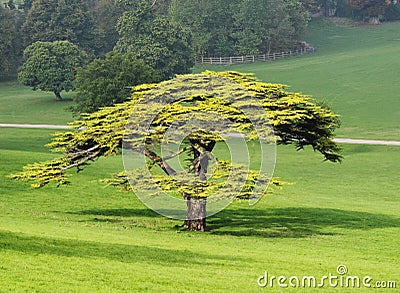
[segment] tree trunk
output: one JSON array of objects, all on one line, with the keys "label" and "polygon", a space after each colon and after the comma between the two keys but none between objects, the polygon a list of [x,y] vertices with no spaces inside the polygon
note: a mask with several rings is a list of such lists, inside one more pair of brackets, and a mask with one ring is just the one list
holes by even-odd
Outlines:
[{"label": "tree trunk", "polygon": [[56,97],[56,101],[61,101],[62,99],[60,92],[56,91],[54,91],[54,93]]},{"label": "tree trunk", "polygon": [[[207,198],[199,196],[194,197],[184,194],[183,193],[183,197],[186,202],[187,206],[187,210],[186,217],[184,224],[185,228],[190,231],[205,231],[206,227],[206,204]],[[199,177],[200,180],[205,181],[208,179],[206,177],[208,165],[211,158],[210,153],[213,149],[216,143],[215,141],[207,141],[191,140],[193,151],[193,162],[192,166],[194,170],[195,176]]]},{"label": "tree trunk", "polygon": [[187,209],[186,218],[184,222],[184,226],[187,230],[192,231],[205,231],[206,227],[206,198],[204,197],[195,199],[189,196],[184,196],[187,205]]},{"label": "tree trunk", "polygon": [[380,24],[380,21],[378,16],[371,16],[369,19],[369,24],[376,25]]}]

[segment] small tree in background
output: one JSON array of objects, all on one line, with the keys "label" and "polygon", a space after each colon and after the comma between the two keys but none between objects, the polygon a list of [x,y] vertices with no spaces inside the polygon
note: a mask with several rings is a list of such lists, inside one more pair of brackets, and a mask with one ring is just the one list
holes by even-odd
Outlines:
[{"label": "small tree in background", "polygon": [[[332,139],[335,128],[339,125],[338,116],[326,107],[317,105],[312,98],[296,93],[287,92],[282,85],[260,82],[250,75],[229,72],[217,73],[208,71],[201,74],[182,75],[172,80],[152,85],[137,86],[130,101],[105,108],[71,124],[72,130],[58,133],[48,147],[63,154],[59,157],[48,161],[25,166],[23,172],[9,176],[15,179],[36,181],[32,186],[38,188],[52,182],[59,184],[68,184],[67,170],[74,168],[81,169],[91,161],[100,157],[119,153],[122,147],[144,158],[145,168],[133,169],[125,167],[125,171],[118,174],[110,183],[118,185],[130,183],[148,191],[150,197],[155,198],[157,194],[153,194],[154,182],[165,192],[184,199],[187,206],[186,217],[184,227],[189,230],[205,231],[206,204],[209,198],[215,196],[241,198],[248,198],[256,184],[264,185],[274,179],[262,177],[260,170],[251,169],[243,176],[241,168],[232,162],[236,159],[231,156],[225,161],[217,158],[214,171],[209,170],[210,154],[218,143],[223,141],[222,137],[216,133],[203,128],[203,124],[219,125],[222,117],[232,125],[223,129],[229,133],[232,127],[236,128],[250,140],[257,140],[270,134],[270,130],[264,123],[268,120],[274,131],[273,137],[279,144],[294,144],[298,150],[308,146],[321,153],[325,159],[334,162],[340,161],[339,147]],[[160,152],[160,145],[169,131],[175,127],[180,128],[191,114],[195,114],[198,121],[182,141],[177,140],[179,148],[170,153]],[[170,160],[183,155],[184,169],[178,170]],[[254,104],[262,105],[263,112],[255,112]],[[146,128],[137,127],[147,120],[151,127]],[[263,126],[260,132],[254,128],[254,121]],[[233,192],[240,183],[244,187],[238,192]],[[152,179],[142,175],[148,171],[153,175]],[[233,181],[225,185],[231,173]],[[160,210],[164,209],[169,210],[167,206],[159,206]],[[216,190],[221,190],[220,194],[216,196]],[[245,109],[250,116],[239,109]],[[265,111],[269,114],[267,119]],[[138,164],[133,160],[133,165]]]},{"label": "small tree in background", "polygon": [[39,89],[45,91],[50,91],[54,93],[57,100],[62,100],[61,91],[69,91],[74,89],[74,84],[77,68],[86,63],[87,56],[85,52],[69,41],[56,41],[54,42],[37,42],[27,47],[24,52],[25,61],[18,75],[18,81],[24,85],[32,87],[34,90]]},{"label": "small tree in background", "polygon": [[76,78],[76,94],[74,98],[75,105],[70,108],[75,114],[84,113],[91,113],[98,110],[101,107],[110,106],[116,103],[124,102],[132,93],[132,86],[159,81],[159,77],[154,69],[147,65],[141,60],[136,60],[134,53],[125,53],[111,52],[105,55],[105,59],[97,59],[90,63],[87,67],[79,69]]}]

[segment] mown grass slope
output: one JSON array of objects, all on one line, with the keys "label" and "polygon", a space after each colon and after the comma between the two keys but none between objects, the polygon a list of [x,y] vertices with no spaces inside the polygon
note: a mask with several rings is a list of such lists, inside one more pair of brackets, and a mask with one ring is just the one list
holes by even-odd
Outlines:
[{"label": "mown grass slope", "polygon": [[[208,219],[209,231],[204,233],[181,232],[177,227],[181,222],[161,217],[148,209],[131,193],[121,193],[112,188],[106,188],[97,180],[108,176],[122,168],[121,157],[115,157],[98,161],[86,170],[72,178],[72,185],[61,187],[49,186],[39,190],[31,190],[27,184],[4,179],[5,175],[19,170],[28,162],[47,159],[51,156],[43,146],[50,138],[51,130],[1,129],[0,159],[2,164],[0,187],[0,291],[81,292],[108,291],[157,292],[258,292],[257,278],[266,271],[273,275],[298,276],[312,275],[318,278],[330,273],[335,275],[337,265],[346,264],[351,275],[370,276],[375,280],[397,280],[399,267],[398,252],[400,229],[397,162],[399,158],[398,147],[346,146],[344,152],[346,158],[342,165],[321,162],[321,157],[310,151],[297,153],[292,147],[279,147],[276,174],[285,180],[295,183],[266,197],[255,206],[249,207],[247,202],[236,202],[227,209]],[[335,290],[326,284],[323,292]],[[306,292],[310,290],[305,288],[295,291]]]},{"label": "mown grass slope", "polygon": [[339,19],[333,20],[318,20],[311,22],[309,32],[306,40],[316,47],[316,53],[294,58],[265,63],[260,63],[228,66],[200,66],[195,70],[199,71],[208,68],[215,70],[232,70],[244,72],[254,72],[261,80],[290,85],[291,91],[299,91],[327,101],[335,111],[341,114],[343,123],[337,133],[340,137],[400,140],[400,101],[399,97],[400,85],[397,73],[400,66],[400,22],[386,23],[378,26],[360,25]]},{"label": "mown grass slope", "polygon": [[0,82],[0,123],[22,123],[27,124],[31,123],[36,124],[65,124],[73,119],[71,111],[66,111],[66,108],[72,104],[72,93],[62,93],[62,97],[66,99],[62,101],[55,101],[54,93],[39,91],[34,91],[28,87],[22,86],[16,81]]}]

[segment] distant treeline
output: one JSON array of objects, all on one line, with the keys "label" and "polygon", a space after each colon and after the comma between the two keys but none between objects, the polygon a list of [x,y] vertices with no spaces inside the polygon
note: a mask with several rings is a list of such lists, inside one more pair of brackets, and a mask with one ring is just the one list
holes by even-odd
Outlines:
[{"label": "distant treeline", "polygon": [[91,58],[101,58],[113,50],[137,52],[137,57],[155,69],[170,66],[164,74],[170,75],[187,71],[194,62],[186,62],[182,65],[177,65],[182,59],[189,58],[250,55],[265,54],[293,49],[303,39],[310,17],[320,15],[330,16],[334,15],[374,20],[385,19],[389,20],[400,19],[399,5],[385,0],[196,0],[72,0],[68,1],[60,0],[0,1],[0,78],[9,75],[14,75],[23,61],[23,52],[26,47],[37,41],[51,42],[61,40],[68,40],[86,51]]}]

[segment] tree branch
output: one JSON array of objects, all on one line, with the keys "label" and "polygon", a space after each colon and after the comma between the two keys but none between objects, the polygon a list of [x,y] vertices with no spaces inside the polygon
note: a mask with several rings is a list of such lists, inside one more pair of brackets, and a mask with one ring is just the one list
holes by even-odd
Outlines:
[{"label": "tree branch", "polygon": [[158,165],[166,174],[171,175],[176,175],[177,173],[169,164],[158,155],[154,152],[146,148],[143,152],[143,154]]},{"label": "tree branch", "polygon": [[95,146],[86,150],[78,151],[79,152],[74,152],[70,154],[66,154],[68,155],[66,156],[72,160],[76,159],[77,158],[82,155],[85,155],[99,148],[100,147],[99,145],[95,145]]},{"label": "tree branch", "polygon": [[171,159],[183,153],[191,148],[193,146],[187,146],[177,152],[166,157],[162,158],[162,160],[166,161]]},{"label": "tree branch", "polygon": [[100,154],[101,150],[98,150],[98,151],[90,155],[79,161],[75,163],[62,168],[61,171],[62,172],[66,170],[70,169],[74,167],[78,167],[85,164],[86,163],[90,160],[94,158],[98,155]]}]

